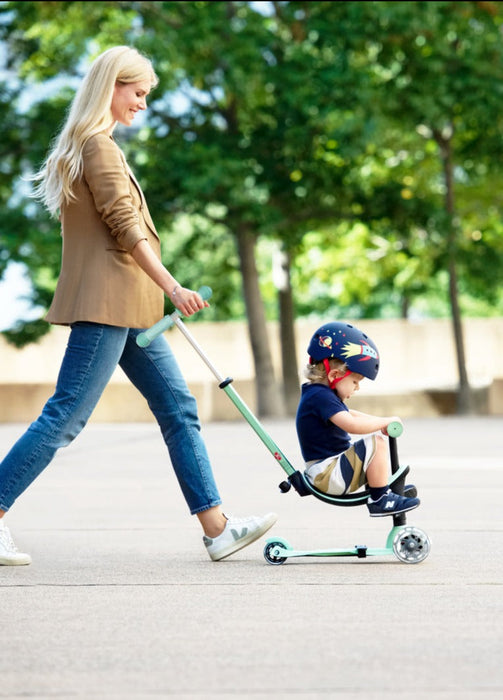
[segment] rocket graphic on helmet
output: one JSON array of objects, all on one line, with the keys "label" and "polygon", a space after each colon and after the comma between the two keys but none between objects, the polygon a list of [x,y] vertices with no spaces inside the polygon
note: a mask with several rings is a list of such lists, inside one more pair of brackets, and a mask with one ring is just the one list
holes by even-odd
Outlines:
[{"label": "rocket graphic on helmet", "polygon": [[372,380],[376,378],[379,368],[379,354],[377,348],[371,339],[363,332],[350,324],[339,322],[332,322],[323,325],[313,334],[307,350],[311,363],[321,361],[325,359],[336,358],[345,362],[349,370],[362,375]]}]

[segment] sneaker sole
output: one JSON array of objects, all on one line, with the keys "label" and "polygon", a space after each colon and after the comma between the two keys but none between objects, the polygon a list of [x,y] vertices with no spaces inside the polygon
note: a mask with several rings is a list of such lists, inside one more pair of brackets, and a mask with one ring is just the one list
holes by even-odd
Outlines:
[{"label": "sneaker sole", "polygon": [[401,510],[396,510],[391,512],[375,513],[369,513],[370,517],[385,517],[397,515],[407,512],[408,512],[418,507],[420,505],[419,503],[415,505]]},{"label": "sneaker sole", "polygon": [[276,523],[278,517],[272,517],[263,523],[263,525],[257,530],[255,530],[226,548],[221,552],[216,555],[210,557],[212,561],[219,561],[242,549],[261,537],[266,532]]},{"label": "sneaker sole", "polygon": [[27,558],[19,560],[15,560],[3,558],[0,558],[0,566],[20,566],[27,565],[31,564],[31,559],[32,558],[28,557]]}]

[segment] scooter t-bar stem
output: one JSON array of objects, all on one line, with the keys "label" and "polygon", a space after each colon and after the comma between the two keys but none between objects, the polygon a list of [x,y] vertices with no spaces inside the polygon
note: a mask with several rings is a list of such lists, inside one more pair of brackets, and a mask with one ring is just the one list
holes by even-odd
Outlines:
[{"label": "scooter t-bar stem", "polygon": [[397,421],[390,422],[386,429],[387,434],[389,437],[389,444],[391,468],[392,474],[396,473],[399,469],[399,463],[396,439],[402,435],[403,431],[403,426],[401,422]]},{"label": "scooter t-bar stem", "polygon": [[[154,339],[173,326],[176,320],[182,316],[177,308],[173,313],[165,316],[159,321],[151,327],[138,335],[136,341],[140,347],[147,347]],[[201,286],[198,292],[204,301],[210,298],[212,294],[211,288],[207,286]]]},{"label": "scooter t-bar stem", "polygon": [[[387,433],[389,437],[389,448],[390,454],[391,472],[394,476],[400,469],[399,462],[397,444],[397,438],[403,433],[403,426],[399,421],[394,421],[387,426]],[[394,483],[393,491],[403,497],[405,486],[405,472],[402,477],[401,475]],[[393,521],[394,527],[399,527],[405,525],[406,521],[405,513],[401,513],[393,515]]]}]

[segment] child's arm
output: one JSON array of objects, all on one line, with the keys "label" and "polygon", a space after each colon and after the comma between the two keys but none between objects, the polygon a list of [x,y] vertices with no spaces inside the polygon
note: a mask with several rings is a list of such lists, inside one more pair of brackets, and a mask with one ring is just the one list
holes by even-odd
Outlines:
[{"label": "child's arm", "polygon": [[397,421],[401,423],[400,418],[396,416],[380,417],[367,414],[352,410],[347,411],[341,411],[331,416],[330,421],[348,433],[357,434],[366,434],[381,431],[385,434],[387,426],[392,422]]}]

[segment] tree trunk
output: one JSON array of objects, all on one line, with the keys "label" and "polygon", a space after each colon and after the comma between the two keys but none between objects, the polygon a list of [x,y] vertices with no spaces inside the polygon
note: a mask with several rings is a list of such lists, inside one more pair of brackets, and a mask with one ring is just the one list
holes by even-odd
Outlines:
[{"label": "tree trunk", "polygon": [[284,415],[281,397],[274,374],[266,323],[264,307],[260,292],[255,257],[255,237],[243,228],[236,232],[245,303],[248,321],[248,328],[254,363],[256,379],[257,412],[260,417],[267,416],[276,417]]},{"label": "tree trunk", "polygon": [[294,309],[290,275],[291,263],[291,255],[281,249],[274,262],[275,273],[274,278],[275,285],[278,291],[279,321],[279,338],[281,350],[281,360],[285,408],[287,415],[295,416],[300,396],[299,375],[296,346],[294,319]]},{"label": "tree trunk", "polygon": [[459,305],[458,284],[456,262],[456,229],[454,221],[455,213],[453,168],[451,143],[452,133],[452,128],[447,138],[440,133],[434,133],[439,146],[442,159],[446,192],[445,198],[448,226],[448,255],[449,295],[458,368],[459,382],[457,402],[457,413],[462,414],[472,413],[472,396],[467,374],[461,314]]}]

